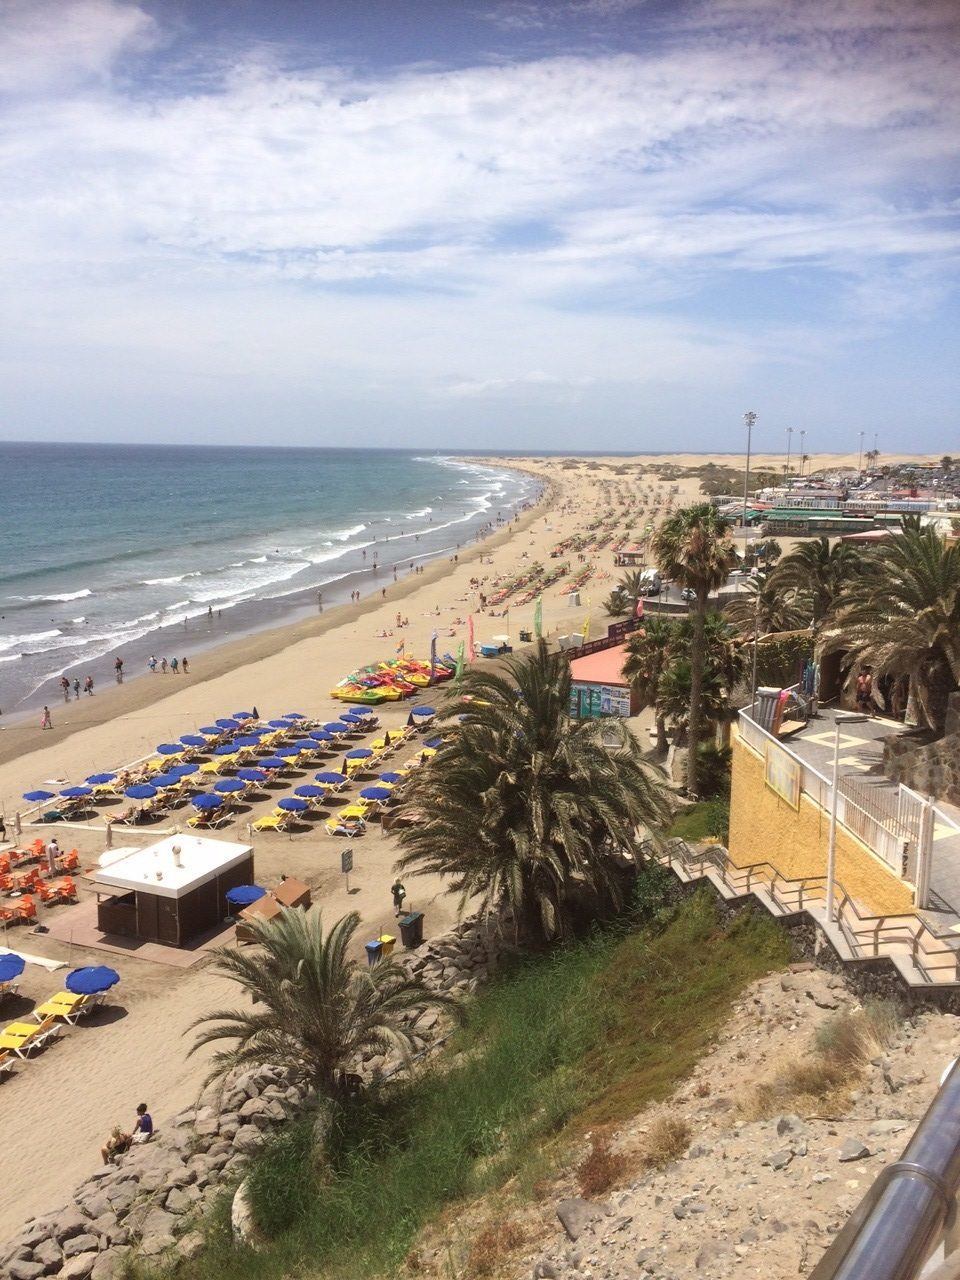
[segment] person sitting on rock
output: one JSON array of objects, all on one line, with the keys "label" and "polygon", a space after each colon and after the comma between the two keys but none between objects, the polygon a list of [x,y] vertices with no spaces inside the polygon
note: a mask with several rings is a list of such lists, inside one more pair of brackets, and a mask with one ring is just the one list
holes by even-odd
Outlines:
[{"label": "person sitting on rock", "polygon": [[149,1141],[153,1133],[153,1123],[146,1104],[142,1102],[136,1108],[137,1117],[132,1134],[125,1134],[118,1125],[112,1132],[111,1137],[101,1150],[101,1154],[104,1164],[108,1164],[134,1144],[141,1144]]}]

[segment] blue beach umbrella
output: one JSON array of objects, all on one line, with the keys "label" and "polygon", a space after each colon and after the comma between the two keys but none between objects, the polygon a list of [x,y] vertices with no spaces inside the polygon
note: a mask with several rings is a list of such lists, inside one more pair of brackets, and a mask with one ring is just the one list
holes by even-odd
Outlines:
[{"label": "blue beach umbrella", "polygon": [[240,727],[240,723],[237,719],[226,718],[218,718],[215,723],[222,729],[235,729]]},{"label": "blue beach umbrella", "polygon": [[299,748],[292,744],[281,746],[275,749],[275,755],[282,758],[290,759],[299,755]]},{"label": "blue beach umbrella", "polygon": [[289,719],[299,719],[301,720],[306,718],[305,713],[297,712],[291,712],[289,713],[284,713],[284,718]]},{"label": "blue beach umbrella", "polygon": [[346,752],[346,759],[365,759],[369,758],[374,754],[372,750],[368,748],[356,748]]},{"label": "blue beach umbrella", "polygon": [[342,722],[346,723],[352,726],[356,725],[362,722],[364,718],[353,712],[348,711],[341,714],[339,718]]},{"label": "blue beach umbrella", "polygon": [[31,802],[44,802],[55,798],[55,794],[44,790],[35,790],[27,793],[23,793],[23,798]]},{"label": "blue beach umbrella", "polygon": [[181,780],[174,772],[165,773],[154,775],[152,781],[152,785],[159,788],[164,788],[174,786],[178,786]]},{"label": "blue beach umbrella", "polygon": [[220,780],[214,783],[214,791],[220,794],[226,794],[240,792],[245,789],[244,782],[238,778],[229,778]]},{"label": "blue beach umbrella", "polygon": [[267,773],[261,768],[242,768],[237,771],[237,777],[245,781],[258,783],[266,781],[268,777]]},{"label": "blue beach umbrella", "polygon": [[158,754],[167,755],[180,754],[183,750],[183,745],[180,743],[164,743],[157,746],[155,750]]},{"label": "blue beach umbrella", "polygon": [[425,745],[430,748],[437,749],[442,746],[443,740],[441,736],[436,736],[425,741]]},{"label": "blue beach umbrella", "polygon": [[298,751],[315,751],[317,748],[317,742],[311,738],[307,738],[299,740],[292,744]]},{"label": "blue beach umbrella", "polygon": [[10,952],[0,956],[0,984],[11,982],[23,973],[25,966],[25,960],[15,953]]},{"label": "blue beach umbrella", "polygon": [[149,799],[155,797],[158,793],[156,787],[148,783],[139,783],[127,788],[124,793],[128,798],[139,800]]},{"label": "blue beach umbrella", "polygon": [[223,756],[235,754],[237,749],[234,743],[224,743],[213,749],[212,754],[215,756]]},{"label": "blue beach umbrella", "polygon": [[255,747],[259,746],[260,740],[259,736],[249,735],[239,736],[233,740],[233,746],[238,748],[247,747]]},{"label": "blue beach umbrella", "polygon": [[379,775],[379,780],[392,784],[396,784],[401,782],[405,779],[401,773],[387,771]]},{"label": "blue beach umbrella", "polygon": [[412,715],[416,717],[431,717],[436,715],[436,711],[435,708],[428,706],[415,706],[412,710]]},{"label": "blue beach umbrella", "polygon": [[323,729],[327,732],[334,735],[341,734],[345,731],[345,727],[342,721],[328,722],[323,725]]},{"label": "blue beach umbrella", "polygon": [[80,786],[71,786],[61,790],[60,795],[67,798],[81,798],[86,797],[92,794],[92,787],[82,785]]},{"label": "blue beach umbrella", "polygon": [[376,713],[369,708],[364,706],[359,705],[348,708],[348,713],[354,715],[361,717],[363,719],[372,719],[376,718]]},{"label": "blue beach umbrella", "polygon": [[86,995],[97,994],[107,990],[120,981],[120,975],[113,969],[106,966],[92,966],[75,969],[68,974],[65,983],[66,989],[75,994]]},{"label": "blue beach umbrella", "polygon": [[282,770],[286,768],[288,763],[286,759],[276,756],[263,759],[259,762],[261,769],[274,770]]},{"label": "blue beach umbrella", "polygon": [[287,721],[280,719],[274,719],[267,722],[269,727],[277,729],[286,729],[290,727]]},{"label": "blue beach umbrella", "polygon": [[316,729],[311,731],[308,736],[312,739],[318,742],[327,742],[332,741],[332,735],[327,731],[323,729]]},{"label": "blue beach umbrella", "polygon": [[233,713],[233,718],[239,721],[247,720],[253,718],[251,711],[242,711]]},{"label": "blue beach umbrella", "polygon": [[203,736],[199,734],[187,734],[180,737],[180,742],[189,747],[203,747],[207,745],[207,739]]},{"label": "blue beach umbrella", "polygon": [[314,784],[305,784],[295,788],[294,795],[304,798],[322,798],[326,793],[324,787]]},{"label": "blue beach umbrella", "polygon": [[198,772],[199,766],[195,763],[184,762],[175,765],[166,771],[167,776],[174,776],[180,778],[186,777]]},{"label": "blue beach umbrella", "polygon": [[345,783],[348,779],[344,774],[334,771],[320,771],[315,774],[316,781],[320,783],[325,783],[329,785],[337,785]]},{"label": "blue beach umbrella", "polygon": [[310,807],[306,800],[295,797],[285,797],[279,801],[277,807],[289,812],[304,812]]},{"label": "blue beach umbrella", "polygon": [[192,798],[191,802],[197,809],[204,810],[212,810],[222,805],[223,801],[218,795],[207,793],[202,793]]},{"label": "blue beach umbrella", "polygon": [[377,801],[384,801],[390,798],[392,793],[390,787],[372,785],[361,790],[359,794],[362,799]]},{"label": "blue beach umbrella", "polygon": [[87,777],[86,782],[92,786],[109,784],[118,776],[114,773],[99,773]]},{"label": "blue beach umbrella", "polygon": [[248,906],[266,895],[266,889],[257,885],[240,885],[232,888],[225,894],[226,900],[233,906],[242,908]]},{"label": "blue beach umbrella", "polygon": [[210,737],[218,737],[222,731],[218,725],[209,725],[201,727],[199,732]]}]

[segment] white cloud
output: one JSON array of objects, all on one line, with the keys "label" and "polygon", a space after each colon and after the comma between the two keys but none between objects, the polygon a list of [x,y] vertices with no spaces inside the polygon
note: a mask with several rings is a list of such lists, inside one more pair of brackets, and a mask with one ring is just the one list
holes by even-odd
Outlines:
[{"label": "white cloud", "polygon": [[[411,68],[380,75],[330,63],[285,68],[281,51],[252,48],[224,67],[213,61],[201,81],[164,77],[162,57],[135,95],[124,86],[128,54],[161,49],[166,33],[135,4],[14,0],[0,53],[0,82],[12,92],[0,131],[0,203],[7,249],[0,274],[10,306],[8,340],[26,366],[49,349],[123,354],[130,379],[152,364],[202,382],[206,371],[250,382],[285,375],[301,386],[404,385],[434,401],[585,400],[607,385],[661,385],[684,376],[721,383],[765,360],[794,361],[844,339],[843,309],[812,328],[765,326],[761,335],[682,312],[682,300],[708,282],[815,265],[859,314],[937,306],[941,278],[960,250],[953,188],[960,109],[952,11],[945,3],[844,0],[814,6],[795,0],[716,0],[683,9],[684,20],[668,31],[657,9],[658,38],[640,51],[547,55],[446,70]],[[575,0],[552,8],[600,17],[645,6],[626,0]],[[540,24],[543,6],[523,3],[493,10],[516,26]]]}]

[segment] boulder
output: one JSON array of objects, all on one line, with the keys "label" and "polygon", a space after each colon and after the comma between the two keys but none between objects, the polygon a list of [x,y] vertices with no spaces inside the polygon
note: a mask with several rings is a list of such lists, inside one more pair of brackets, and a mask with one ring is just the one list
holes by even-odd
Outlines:
[{"label": "boulder", "polygon": [[37,1280],[46,1274],[46,1269],[41,1263],[20,1259],[14,1259],[7,1266],[8,1273],[12,1280]]},{"label": "boulder", "polygon": [[204,1236],[198,1231],[192,1231],[180,1238],[177,1248],[178,1256],[183,1259],[189,1260],[197,1256],[204,1246]]},{"label": "boulder", "polygon": [[266,1140],[262,1131],[253,1124],[248,1124],[239,1128],[233,1140],[234,1149],[242,1154],[248,1155],[258,1150]]},{"label": "boulder", "polygon": [[63,1251],[64,1257],[69,1258],[84,1252],[95,1252],[99,1250],[99,1238],[92,1233],[86,1232],[72,1237],[63,1243]]},{"label": "boulder", "polygon": [[33,1249],[32,1260],[43,1264],[47,1272],[59,1270],[63,1257],[63,1252],[53,1239],[46,1239],[38,1243]]},{"label": "boulder", "polygon": [[75,1255],[67,1260],[59,1273],[61,1280],[83,1280],[91,1275],[99,1255],[95,1252],[87,1252]]},{"label": "boulder", "polygon": [[166,1211],[179,1215],[185,1214],[194,1208],[201,1198],[200,1192],[195,1185],[181,1187],[174,1187],[167,1196],[165,1203]]},{"label": "boulder", "polygon": [[68,1240],[87,1231],[89,1219],[76,1208],[73,1204],[64,1209],[55,1219],[51,1230],[43,1234],[49,1234],[62,1244]]},{"label": "boulder", "polygon": [[838,1156],[840,1162],[850,1162],[860,1160],[869,1157],[873,1152],[859,1139],[851,1137],[843,1143]]},{"label": "boulder", "polygon": [[571,1241],[576,1241],[586,1228],[602,1214],[602,1209],[594,1203],[579,1197],[575,1197],[561,1200],[557,1206],[557,1216]]}]

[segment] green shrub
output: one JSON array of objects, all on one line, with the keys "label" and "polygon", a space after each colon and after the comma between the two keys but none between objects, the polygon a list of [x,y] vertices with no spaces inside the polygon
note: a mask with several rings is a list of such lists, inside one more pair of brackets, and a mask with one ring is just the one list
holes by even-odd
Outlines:
[{"label": "green shrub", "polygon": [[720,796],[729,796],[731,784],[731,750],[726,747],[719,747],[712,743],[700,745],[698,752],[698,769],[697,773],[699,793],[702,799],[710,799]]}]

